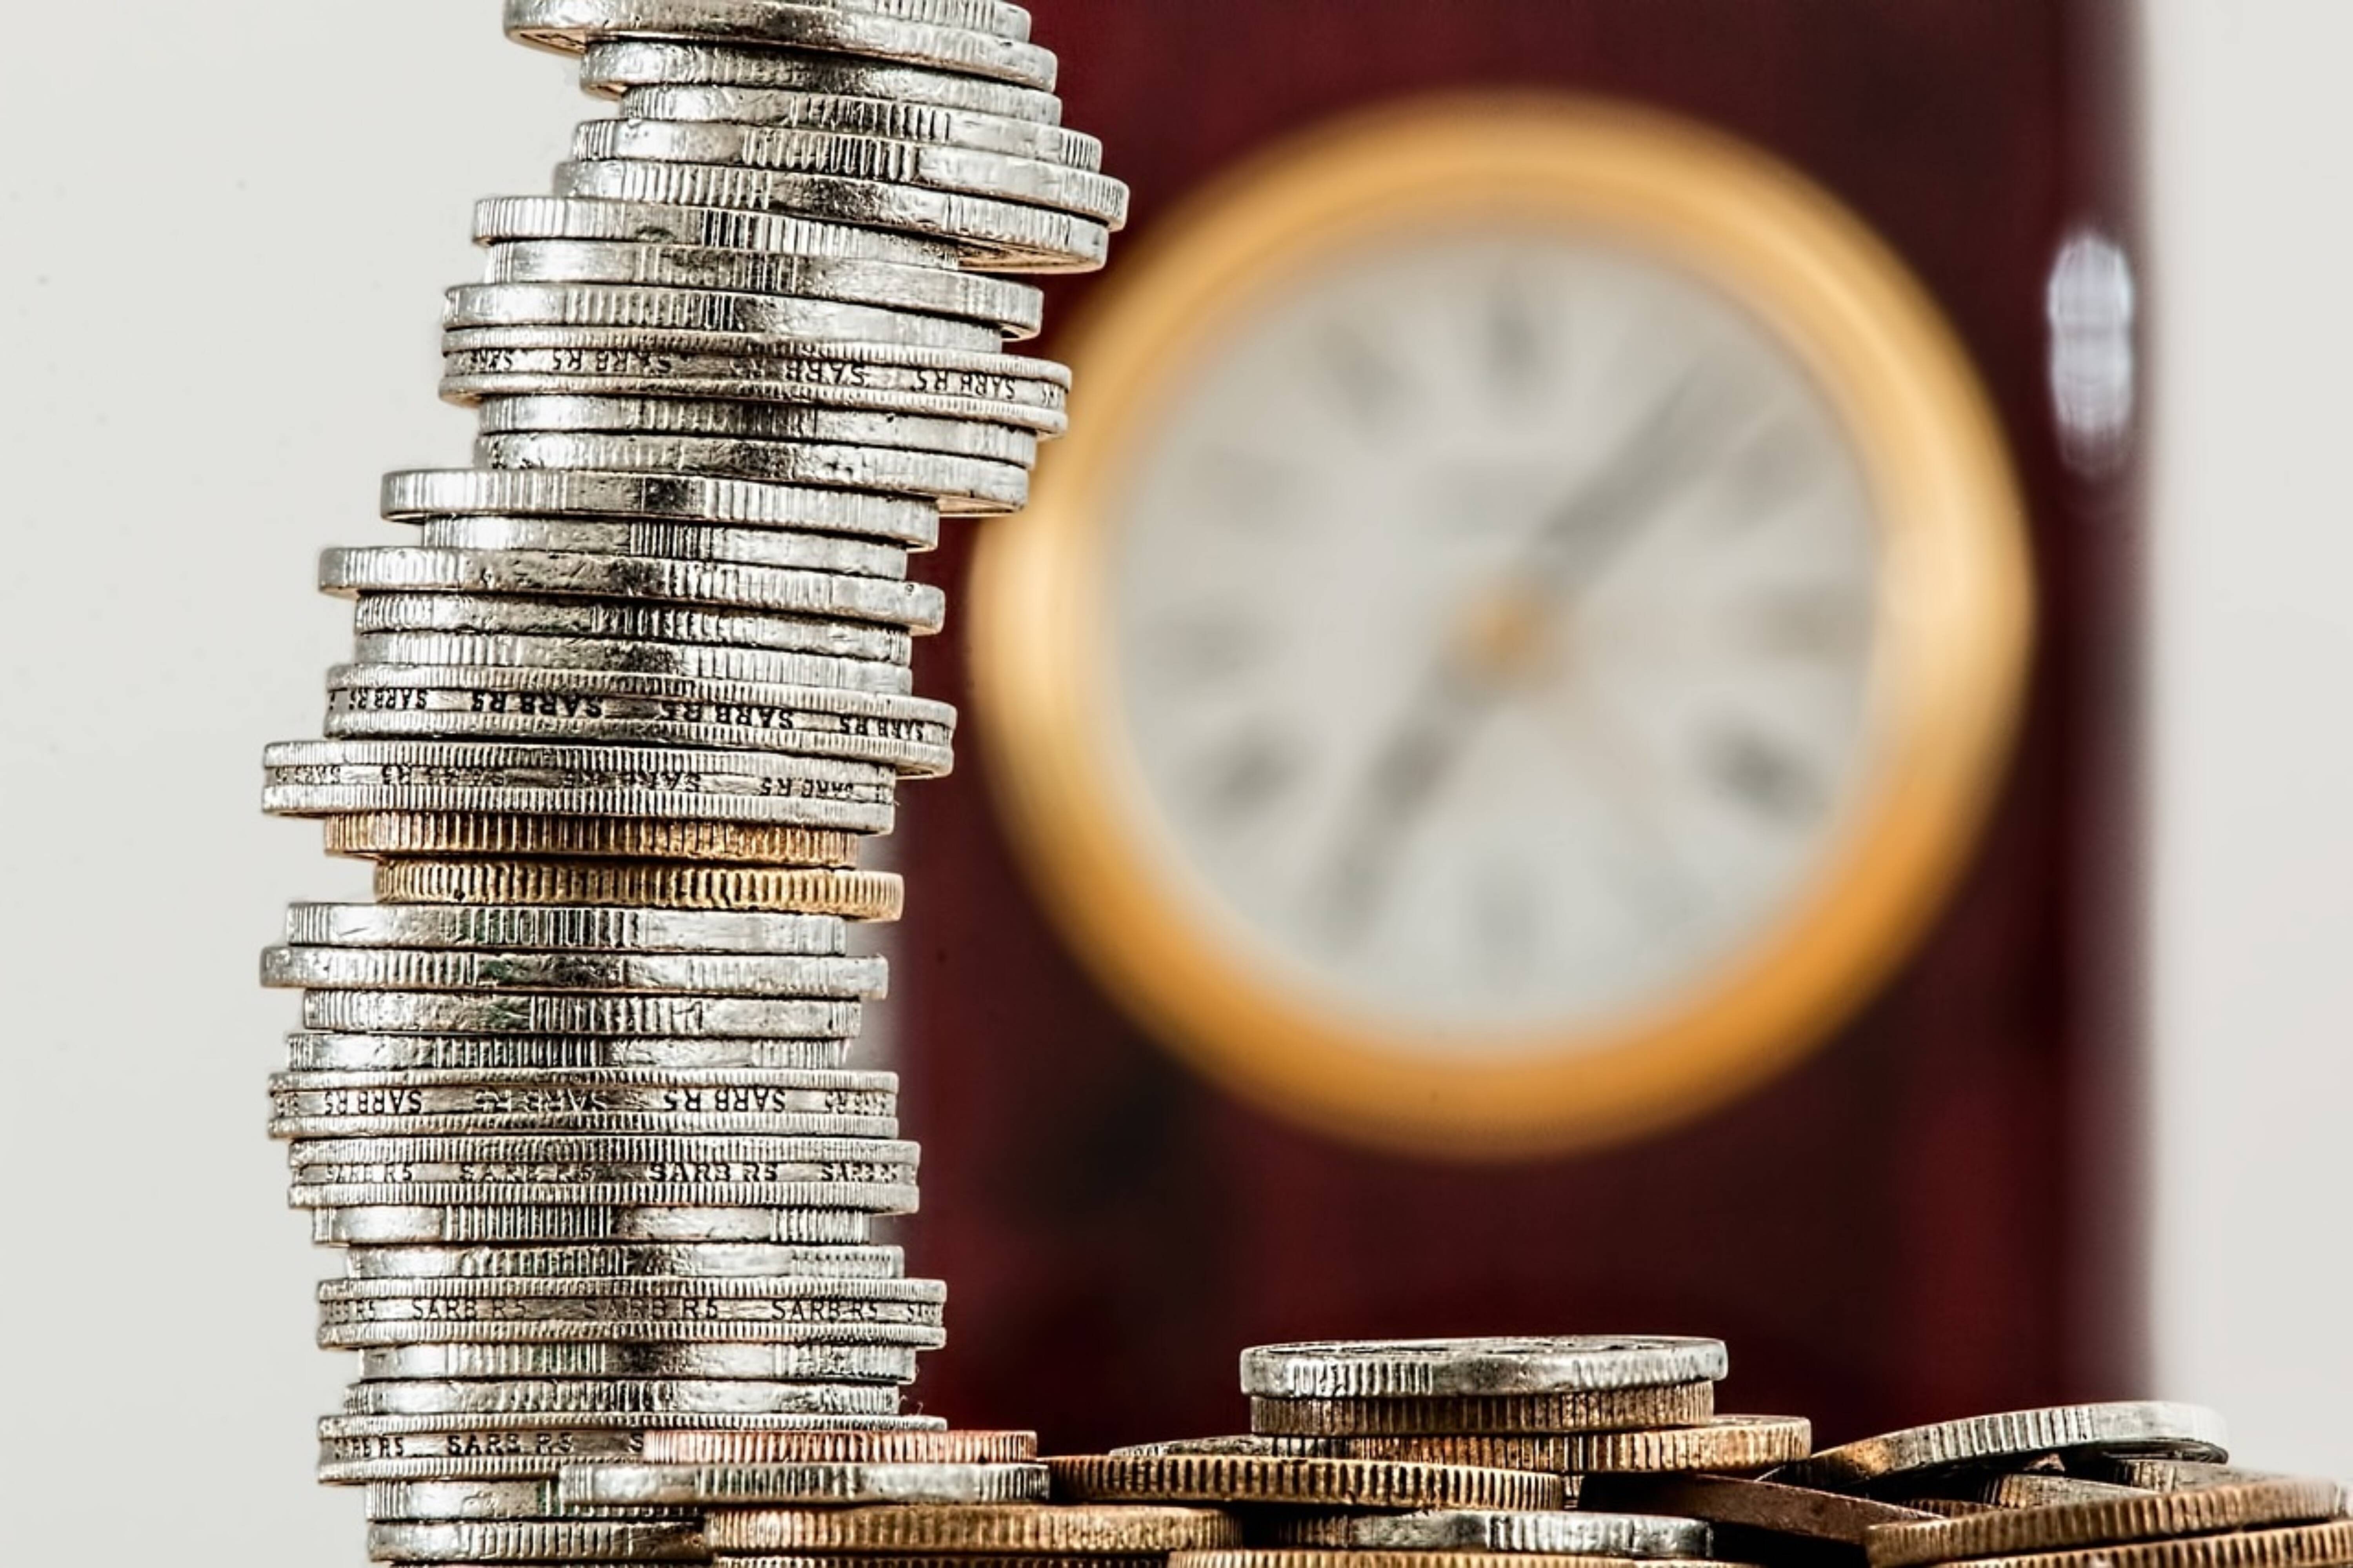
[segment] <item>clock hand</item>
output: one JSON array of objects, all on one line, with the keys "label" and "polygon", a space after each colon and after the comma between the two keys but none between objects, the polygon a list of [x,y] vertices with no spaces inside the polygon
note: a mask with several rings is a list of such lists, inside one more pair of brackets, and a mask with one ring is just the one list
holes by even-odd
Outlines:
[{"label": "clock hand", "polygon": [[1371,765],[1322,891],[1326,926],[1340,939],[1353,938],[1379,906],[1403,832],[1437,794],[1461,759],[1472,734],[1500,700],[1525,651],[1578,588],[1590,584],[1653,516],[1660,502],[1685,470],[1673,459],[1683,438],[1679,427],[1691,378],[1686,375],[1658,399],[1601,472],[1586,481],[1541,526],[1494,612],[1448,642]]}]

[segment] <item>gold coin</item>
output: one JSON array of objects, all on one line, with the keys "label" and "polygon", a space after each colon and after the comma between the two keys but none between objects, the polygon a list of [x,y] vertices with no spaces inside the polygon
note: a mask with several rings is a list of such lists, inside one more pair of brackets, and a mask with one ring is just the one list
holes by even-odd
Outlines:
[{"label": "gold coin", "polygon": [[1242,1538],[1239,1521],[1215,1509],[1159,1506],[991,1504],[987,1505],[881,1506],[842,1509],[727,1510],[711,1514],[707,1540],[713,1550],[726,1552],[767,1552],[867,1554],[880,1552],[1051,1556],[1117,1556],[1238,1545]]},{"label": "gold coin", "polygon": [[722,1431],[688,1429],[647,1432],[643,1457],[648,1463],[728,1465],[807,1463],[925,1464],[987,1464],[1031,1462],[1037,1457],[1038,1440],[1035,1432],[973,1430],[873,1430]]},{"label": "gold coin", "polygon": [[2279,1529],[2224,1533],[2054,1552],[1971,1558],[1972,1568],[2334,1568],[2353,1563],[2353,1520]]},{"label": "gold coin", "polygon": [[1558,1434],[1697,1425],[1714,1414],[1714,1383],[1704,1382],[1655,1387],[1562,1392],[1523,1395],[1324,1399],[1253,1397],[1250,1420],[1254,1433],[1280,1436],[1406,1436],[1455,1434]]},{"label": "gold coin", "polygon": [[858,835],[785,825],[656,820],[512,816],[448,812],[376,812],[328,818],[323,825],[328,853],[353,856],[483,856],[668,860],[747,865],[847,867],[856,864]]},{"label": "gold coin", "polygon": [[1228,1503],[1323,1508],[1543,1510],[1564,1507],[1566,1493],[1559,1477],[1525,1471],[1435,1463],[1403,1463],[1375,1459],[1217,1454],[1165,1454],[1081,1457],[1048,1459],[1058,1500]]},{"label": "gold coin", "polygon": [[1324,1440],[1340,1451],[1356,1457],[1432,1463],[1477,1464],[1569,1474],[1761,1470],[1805,1457],[1810,1446],[1810,1424],[1801,1417],[1718,1415],[1696,1425],[1635,1431],[1537,1434],[1470,1434],[1344,1437]]},{"label": "gold coin", "polygon": [[587,906],[803,913],[871,921],[896,920],[903,906],[903,883],[896,874],[841,870],[705,866],[656,863],[575,861],[457,861],[400,858],[380,862],[375,872],[375,896],[385,903]]},{"label": "gold coin", "polygon": [[2325,1520],[2342,1515],[2345,1500],[2338,1482],[2320,1478],[2282,1478],[2269,1480],[2176,1491],[2140,1491],[2114,1487],[2107,1495],[2038,1506],[2000,1508],[1973,1517],[1882,1526],[1869,1531],[1864,1542],[1873,1568],[1908,1568],[1961,1559],[2150,1541],[2168,1537],[2209,1535],[2256,1526]]}]

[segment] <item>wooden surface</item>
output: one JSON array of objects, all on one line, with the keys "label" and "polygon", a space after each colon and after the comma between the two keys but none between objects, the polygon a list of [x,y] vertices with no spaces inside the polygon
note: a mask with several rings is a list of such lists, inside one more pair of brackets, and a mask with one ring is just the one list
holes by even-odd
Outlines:
[{"label": "wooden surface", "polygon": [[[1039,39],[1062,54],[1069,122],[1106,139],[1109,168],[1134,185],[1134,247],[1174,197],[1270,138],[1392,94],[1490,83],[1603,91],[1690,113],[1789,158],[1872,221],[1941,298],[2000,404],[2032,507],[2044,633],[2025,739],[1979,859],[1919,956],[1831,1047],[1759,1095],[1676,1133],[1606,1155],[1473,1170],[1378,1157],[1300,1132],[1229,1101],[1148,1041],[1076,969],[1033,904],[991,814],[984,761],[968,737],[956,778],[909,789],[899,848],[912,891],[896,979],[909,1134],[924,1143],[924,1213],[905,1228],[913,1268],[951,1282],[950,1348],[927,1359],[919,1400],[959,1424],[1039,1426],[1054,1451],[1240,1427],[1234,1355],[1245,1343],[1308,1336],[1604,1330],[1712,1332],[1734,1347],[1728,1407],[1810,1414],[1827,1441],[1937,1416],[2128,1389],[2139,1361],[2128,1017],[2131,807],[2121,762],[2130,741],[2129,617],[2137,549],[2127,486],[2072,481],[2059,465],[2044,382],[2043,278],[2063,234],[2087,218],[2129,237],[2126,27],[2114,6],[2012,0],[1030,0]],[[921,690],[966,700],[954,637],[924,650]],[[924,571],[960,590],[965,550],[952,544]],[[1064,320],[1092,285],[1055,286]]]}]

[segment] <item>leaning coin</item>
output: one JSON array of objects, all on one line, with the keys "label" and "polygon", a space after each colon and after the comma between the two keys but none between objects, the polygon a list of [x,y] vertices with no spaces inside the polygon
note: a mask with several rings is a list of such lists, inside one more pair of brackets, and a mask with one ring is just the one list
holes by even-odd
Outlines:
[{"label": "leaning coin", "polygon": [[1975,1502],[2000,1509],[2031,1509],[2088,1502],[2135,1495],[2137,1489],[2111,1483],[2047,1471],[1997,1472],[1966,1469],[1919,1473],[1894,1489],[1926,1506],[1941,1501]]},{"label": "leaning coin", "polygon": [[1048,1468],[1035,1463],[892,1465],[822,1462],[765,1465],[599,1465],[565,1470],[561,1494],[567,1506],[628,1506],[649,1504],[741,1507],[764,1503],[834,1507],[870,1503],[911,1504],[1003,1503],[1044,1500],[1048,1489]]},{"label": "leaning coin", "polygon": [[460,907],[296,902],[287,911],[283,935],[290,945],[311,947],[555,949],[598,952],[828,957],[846,954],[849,927],[838,917],[736,912],[688,912],[612,906],[479,906]]},{"label": "leaning coin", "polygon": [[898,694],[913,692],[912,671],[904,664],[759,650],[571,638],[400,632],[364,634],[355,639],[354,662],[363,663],[636,672],[692,679],[811,686]]},{"label": "leaning coin", "polygon": [[541,1380],[410,1380],[358,1382],[347,1391],[343,1409],[353,1415],[431,1414],[634,1414],[657,1411],[681,1414],[892,1414],[898,1409],[899,1389],[889,1383],[837,1384],[721,1380],[639,1379]]},{"label": "leaning coin", "polygon": [[851,1383],[904,1384],[915,1378],[917,1351],[913,1347],[798,1343],[643,1344],[593,1341],[544,1344],[443,1343],[385,1347],[362,1351],[362,1379],[370,1382],[396,1379],[638,1379],[750,1380],[756,1383]]},{"label": "leaning coin", "polygon": [[1970,1560],[1978,1568],[2336,1568],[2353,1562],[2353,1520],[2090,1547],[2077,1550],[1997,1555]]},{"label": "leaning coin", "polygon": [[[1274,1547],[1184,1552],[1171,1556],[1170,1568],[1493,1568],[1500,1554],[1488,1550],[1424,1550],[1404,1551],[1303,1547]],[[1651,1568],[1665,1563],[1699,1566],[1694,1560],[1514,1552],[1504,1559],[1512,1568]]]},{"label": "leaning coin", "polygon": [[451,331],[527,325],[663,332],[687,331],[760,334],[848,342],[869,342],[978,353],[996,352],[1006,341],[1003,331],[992,324],[885,307],[818,299],[630,284],[501,282],[458,285],[446,291],[443,326]]},{"label": "leaning coin", "polygon": [[[368,1516],[371,1520],[550,1520],[563,1513],[553,1478],[500,1481],[425,1480],[371,1483],[368,1495]],[[625,1518],[691,1517],[686,1510],[648,1509],[626,1511]]]},{"label": "leaning coin", "polygon": [[916,583],[722,563],[611,556],[549,551],[471,551],[399,546],[332,548],[322,554],[319,577],[322,590],[333,593],[429,591],[575,595],[617,598],[636,596],[804,615],[834,616],[927,631],[939,630],[944,615],[944,599],[938,588]]},{"label": "leaning coin", "polygon": [[2120,1488],[2113,1494],[2036,1506],[2016,1507],[1964,1519],[1883,1525],[1870,1531],[1865,1543],[1873,1568],[1906,1568],[1962,1559],[2029,1553],[2330,1520],[2343,1513],[2342,1488],[2335,1480],[2283,1478],[2271,1480],[2185,1490],[2149,1492]]},{"label": "leaning coin", "polygon": [[2092,1478],[2137,1489],[2162,1491],[2245,1484],[2287,1478],[2278,1474],[2217,1463],[2117,1455],[2089,1454],[2071,1457],[2071,1467]]},{"label": "leaning coin", "polygon": [[1259,1347],[1242,1352],[1242,1392],[1263,1399],[1421,1398],[1437,1396],[1522,1394],[1638,1388],[1714,1381],[1724,1377],[1728,1364],[1724,1344],[1716,1340],[1643,1336],[1568,1336],[1565,1337],[1373,1341],[1323,1341]]},{"label": "leaning coin", "polygon": [[1055,85],[1056,59],[1050,50],[994,32],[926,24],[802,0],[698,0],[684,5],[677,0],[506,0],[506,31],[522,41],[571,53],[614,37],[708,38],[730,43],[871,58],[973,75],[1039,91],[1050,91]]},{"label": "leaning coin", "polygon": [[905,577],[909,556],[903,548],[846,536],[772,529],[740,529],[708,524],[667,524],[638,520],[583,521],[534,518],[474,517],[435,519],[425,524],[422,541],[427,547],[484,551],[545,551],[699,560],[899,579]]},{"label": "leaning coin", "polygon": [[[475,206],[473,233],[478,244],[548,240],[678,245],[767,254],[884,263],[951,270],[961,268],[964,252],[954,241],[847,224],[726,208],[524,196],[484,198]],[[680,46],[647,45],[666,49]]]},{"label": "leaning coin", "polygon": [[1038,439],[1032,431],[973,420],[783,403],[666,397],[529,396],[487,397],[479,404],[479,428],[486,438],[537,433],[613,433],[649,437],[702,438],[890,449],[970,458],[1029,468],[1037,459]]},{"label": "leaning coin", "polygon": [[1273,1519],[1268,1524],[1269,1544],[1382,1551],[1482,1552],[1645,1559],[1704,1559],[1711,1554],[1710,1529],[1704,1522],[1686,1518],[1573,1510],[1527,1511],[1443,1510],[1403,1514],[1314,1515]]},{"label": "leaning coin", "polygon": [[1285,1436],[1409,1436],[1461,1433],[1486,1435],[1561,1433],[1692,1425],[1706,1421],[1714,1413],[1714,1383],[1702,1382],[1645,1387],[1580,1390],[1515,1395],[1461,1395],[1407,1398],[1284,1399],[1253,1398],[1250,1425],[1259,1433]]},{"label": "leaning coin", "polygon": [[1771,1478],[1790,1484],[1841,1489],[1862,1489],[1911,1472],[2055,1453],[2097,1452],[2221,1461],[2226,1458],[2223,1425],[2218,1414],[2200,1406],[2159,1402],[2126,1402],[2044,1408],[1988,1415],[1905,1430],[1824,1450]]},{"label": "leaning coin", "polygon": [[1804,1418],[1749,1415],[1716,1415],[1697,1425],[1645,1430],[1499,1436],[1365,1436],[1332,1439],[1333,1446],[1352,1456],[1402,1460],[1465,1462],[1474,1454],[1489,1464],[1538,1466],[1571,1474],[1679,1471],[1742,1471],[1765,1469],[1803,1457],[1810,1446],[1810,1425]]},{"label": "leaning coin", "polygon": [[[537,432],[479,437],[475,443],[476,459],[488,467],[502,469],[632,469],[655,471],[688,471],[762,482],[839,486],[925,497],[955,515],[992,514],[1020,509],[1029,496],[1029,470],[1023,465],[904,449],[719,438],[611,433]],[[652,588],[627,588],[622,593],[656,593]]]},{"label": "leaning coin", "polygon": [[856,1245],[869,1241],[868,1214],[851,1209],[776,1209],[713,1203],[697,1207],[572,1203],[540,1206],[505,1205],[493,1197],[471,1205],[385,1204],[316,1211],[312,1214],[313,1240],[338,1246],[552,1244],[568,1242],[733,1242]]},{"label": "leaning coin", "polygon": [[702,865],[550,861],[440,861],[405,859],[385,861],[376,868],[376,896],[401,903],[461,903],[628,904],[668,909],[799,911],[872,923],[898,919],[903,906],[903,885],[897,874]]},{"label": "leaning coin", "polygon": [[689,1035],[698,1033],[763,1038],[839,1038],[856,1035],[863,1015],[858,1002],[715,996],[381,991],[311,991],[301,994],[301,1027],[309,1032],[355,1033]]},{"label": "leaning coin", "polygon": [[675,84],[640,86],[623,92],[620,113],[627,119],[693,122],[723,122],[833,132],[976,149],[1099,173],[1103,149],[1099,138],[1039,121],[916,102],[902,98],[881,99],[789,89]]},{"label": "leaning coin", "polygon": [[793,213],[823,220],[866,223],[963,242],[972,255],[971,265],[992,270],[1052,272],[1096,270],[1107,260],[1111,230],[1105,224],[1076,214],[963,193],[870,180],[730,165],[638,160],[606,159],[560,164],[554,176],[555,194],[564,197]]},{"label": "leaning coin", "polygon": [[708,1558],[699,1522],[613,1521],[596,1520],[478,1521],[379,1522],[369,1525],[367,1542],[370,1558],[380,1561],[480,1564],[514,1563],[642,1562],[701,1563]]},{"label": "leaning coin", "polygon": [[970,272],[872,260],[807,257],[764,251],[628,241],[562,240],[500,240],[490,248],[485,283],[598,283],[778,295],[883,307],[984,323],[1008,336],[1032,337],[1043,323],[1043,293],[1034,285]]},{"label": "leaning coin", "polygon": [[1057,1495],[1082,1501],[1191,1502],[1333,1509],[1550,1509],[1562,1507],[1565,1492],[1558,1476],[1471,1467],[1335,1458],[1181,1454],[1076,1457],[1050,1459]]},{"label": "leaning coin", "polygon": [[1057,95],[965,75],[839,56],[807,55],[653,39],[624,39],[591,44],[582,59],[581,85],[591,93],[617,94],[633,88],[676,85],[823,94],[948,109],[1050,126],[1061,122],[1061,104]]},{"label": "leaning coin", "polygon": [[825,130],[709,122],[681,122],[623,118],[588,121],[575,132],[572,152],[578,162],[634,159],[767,169],[928,187],[1074,214],[1118,228],[1127,218],[1127,188],[1116,179],[1070,165],[985,150]]},{"label": "leaning coin", "polygon": [[364,594],[353,607],[354,630],[361,635],[397,631],[573,637],[796,652],[904,664],[911,660],[914,635],[903,629],[807,616],[565,598],[426,592]]},{"label": "leaning coin", "polygon": [[1841,1494],[1722,1476],[1658,1473],[1588,1477],[1578,1506],[1633,1510],[1696,1519],[1730,1530],[1862,1547],[1867,1532],[1882,1525],[1925,1523],[1934,1517],[1921,1510]]},{"label": "leaning coin", "polygon": [[486,951],[469,949],[275,946],[263,951],[260,981],[267,987],[401,991],[501,991],[623,992],[691,992],[709,995],[800,998],[873,998],[887,989],[887,960],[878,957],[665,953]]},{"label": "leaning coin", "polygon": [[1034,1461],[1039,1443],[1035,1432],[959,1429],[917,1432],[897,1431],[849,1432],[704,1431],[682,1429],[648,1433],[644,1457],[649,1463],[734,1466],[817,1463],[909,1464],[1004,1464]]},{"label": "leaning coin", "polygon": [[330,853],[419,858],[438,856],[713,862],[751,866],[830,868],[855,865],[860,838],[854,834],[763,824],[548,817],[488,817],[459,813],[369,813],[332,819],[325,826]]},{"label": "leaning coin", "polygon": [[295,1072],[342,1073],[457,1072],[460,1073],[668,1072],[695,1073],[840,1070],[846,1065],[852,1044],[843,1040],[729,1040],[609,1037],[512,1037],[319,1034],[297,1033],[288,1035],[288,1067]]},{"label": "leaning coin", "polygon": [[924,1554],[1121,1557],[1240,1544],[1241,1526],[1230,1516],[1211,1508],[999,1503],[779,1510],[730,1509],[713,1517],[709,1535],[712,1551],[724,1553]]},{"label": "leaning coin", "polygon": [[924,550],[938,543],[937,510],[921,502],[877,494],[789,487],[702,476],[584,471],[500,471],[469,469],[406,471],[386,473],[382,483],[381,510],[389,520],[417,521],[434,516],[505,515],[574,518],[612,517],[804,529],[877,538]]}]

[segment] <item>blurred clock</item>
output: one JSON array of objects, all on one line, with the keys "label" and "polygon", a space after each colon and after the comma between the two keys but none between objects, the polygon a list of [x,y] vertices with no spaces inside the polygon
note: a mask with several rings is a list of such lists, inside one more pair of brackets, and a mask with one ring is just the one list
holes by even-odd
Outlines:
[{"label": "blurred clock", "polygon": [[1218,1080],[1288,1118],[1384,1146],[1485,1159],[1620,1139],[1693,1115],[1753,1086],[1823,1037],[1907,948],[1969,846],[2015,720],[2030,630],[2022,510],[1987,397],[1926,293],[1861,224],[1802,177],[1744,145],[1668,117],[1568,98],[1441,99],[1343,122],[1232,173],[1124,263],[1068,352],[1079,376],[1074,437],[1050,454],[1032,510],[986,535],[971,596],[977,706],[1015,838],[1072,947],[1154,1032]]}]

